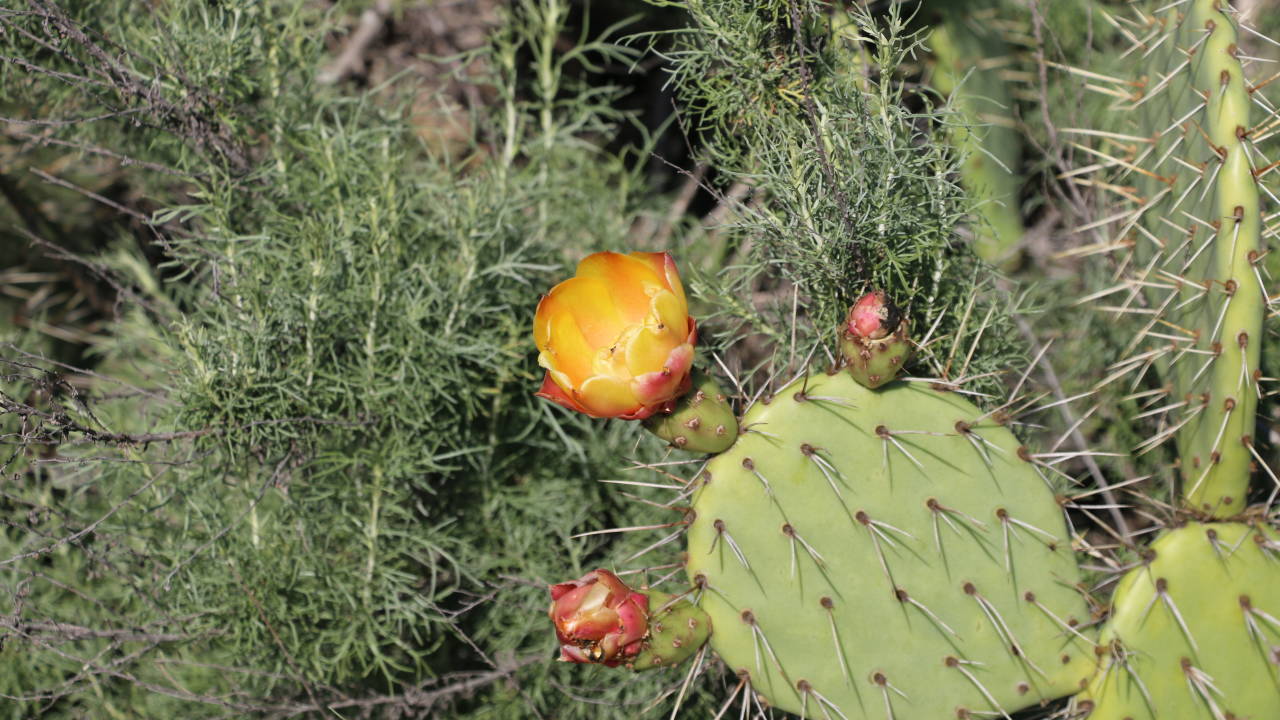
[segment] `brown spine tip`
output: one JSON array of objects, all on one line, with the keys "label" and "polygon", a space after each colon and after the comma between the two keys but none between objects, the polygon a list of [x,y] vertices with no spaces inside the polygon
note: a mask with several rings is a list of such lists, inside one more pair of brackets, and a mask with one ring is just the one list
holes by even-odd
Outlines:
[{"label": "brown spine tip", "polygon": [[855,519],[860,523],[864,525],[870,524],[870,519],[866,512],[859,510],[854,513]]},{"label": "brown spine tip", "polygon": [[962,587],[963,591],[967,594],[971,596],[977,594],[976,586],[971,582],[965,582]]},{"label": "brown spine tip", "polygon": [[1061,657],[1061,661],[1063,665],[1070,664],[1072,657],[1068,654],[1064,653]]},{"label": "brown spine tip", "polygon": [[1156,579],[1155,583],[1156,591],[1162,594],[1166,592],[1168,587],[1168,582],[1166,578],[1161,577]]},{"label": "brown spine tip", "polygon": [[1240,606],[1246,611],[1252,610],[1251,600],[1249,596],[1245,594],[1241,594],[1238,599]]},{"label": "brown spine tip", "polygon": [[948,655],[944,659],[944,664],[946,667],[953,668],[959,666],[960,662],[956,657]]},{"label": "brown spine tip", "polygon": [[1236,406],[1236,401],[1233,397],[1229,397],[1224,400],[1223,406],[1224,412],[1231,412]]},{"label": "brown spine tip", "polygon": [[1031,591],[1024,592],[1024,600],[1032,603],[1036,602],[1036,597],[1035,593]]},{"label": "brown spine tip", "polygon": [[961,434],[966,434],[970,432],[972,426],[968,423],[962,420],[957,420],[954,427],[957,432]]},{"label": "brown spine tip", "polygon": [[781,532],[785,535],[789,537],[794,537],[795,533],[794,529],[792,525],[788,523],[784,523],[781,527]]},{"label": "brown spine tip", "polygon": [[1189,671],[1192,667],[1192,662],[1189,658],[1185,656],[1179,659],[1180,666],[1184,672]]},{"label": "brown spine tip", "polygon": [[831,598],[826,596],[820,597],[819,603],[824,609],[831,610],[833,607],[833,602]]},{"label": "brown spine tip", "polygon": [[797,402],[803,402],[807,400],[807,395],[802,391],[793,394],[793,399]]},{"label": "brown spine tip", "polygon": [[1237,338],[1238,346],[1242,349],[1247,348],[1249,340],[1248,332],[1243,331],[1238,334]]},{"label": "brown spine tip", "polygon": [[925,503],[927,508],[934,512],[938,512],[941,510],[941,506],[937,499],[932,497],[928,497]]},{"label": "brown spine tip", "polygon": [[1029,449],[1024,445],[1018,447],[1016,453],[1018,458],[1026,462],[1032,462],[1032,457]]},{"label": "brown spine tip", "polygon": [[900,587],[895,588],[895,596],[899,602],[908,602],[910,599],[908,592],[904,589]]},{"label": "brown spine tip", "polygon": [[873,673],[872,678],[873,683],[882,687],[887,685],[887,680],[886,676],[882,673],[877,671],[878,672]]},{"label": "brown spine tip", "polygon": [[815,454],[815,450],[813,446],[807,443],[801,443],[800,448],[801,452],[806,456],[811,456]]},{"label": "brown spine tip", "polygon": [[1002,507],[998,507],[995,511],[995,516],[1002,521],[1006,521],[1009,517],[1008,513],[1006,509]]},{"label": "brown spine tip", "polygon": [[740,615],[742,621],[746,624],[751,625],[755,625],[755,619],[754,615],[751,610],[747,609],[742,611]]},{"label": "brown spine tip", "polygon": [[874,431],[878,437],[885,438],[890,436],[890,432],[885,425],[878,425]]},{"label": "brown spine tip", "polygon": [[713,528],[719,533],[723,533],[725,529],[725,522],[721,519],[715,519],[713,522]]},{"label": "brown spine tip", "polygon": [[1025,695],[1029,692],[1030,688],[1029,684],[1025,682],[1019,682],[1016,686],[1016,690],[1019,695]]},{"label": "brown spine tip", "polygon": [[812,688],[811,684],[805,679],[799,679],[796,684],[797,689],[802,693],[807,693],[811,692]]},{"label": "brown spine tip", "polygon": [[743,468],[750,470],[754,470],[755,467],[754,462],[750,457],[747,457],[742,460],[741,464]]}]

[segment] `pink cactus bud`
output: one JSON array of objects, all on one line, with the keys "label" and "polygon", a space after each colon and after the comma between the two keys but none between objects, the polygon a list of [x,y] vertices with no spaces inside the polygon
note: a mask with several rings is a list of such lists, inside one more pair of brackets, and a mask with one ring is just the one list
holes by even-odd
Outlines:
[{"label": "pink cactus bud", "polygon": [[900,314],[896,307],[887,299],[883,291],[876,290],[861,297],[850,310],[846,323],[848,332],[857,338],[875,340],[883,338],[896,330],[900,320]]},{"label": "pink cactus bud", "polygon": [[552,602],[549,610],[561,647],[561,661],[602,664],[613,667],[639,654],[648,635],[648,598],[625,585],[615,574],[600,568],[577,580],[549,586]]}]

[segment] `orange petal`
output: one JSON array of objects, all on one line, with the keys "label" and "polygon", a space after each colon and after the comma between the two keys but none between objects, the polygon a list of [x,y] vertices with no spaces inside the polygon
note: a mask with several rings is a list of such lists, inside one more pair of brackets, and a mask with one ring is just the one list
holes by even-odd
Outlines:
[{"label": "orange petal", "polygon": [[593,279],[603,283],[626,324],[641,322],[649,312],[651,296],[655,290],[665,287],[664,275],[655,272],[651,264],[640,258],[611,252],[599,252],[585,258],[578,264],[577,277]]},{"label": "orange petal", "polygon": [[550,312],[555,315],[567,315],[572,316],[588,345],[596,349],[608,347],[617,341],[627,323],[620,313],[610,288],[600,279],[588,277],[575,277],[561,283],[552,290],[550,300]]},{"label": "orange petal", "polygon": [[632,391],[630,383],[611,376],[597,375],[586,380],[581,386],[576,396],[577,401],[585,408],[587,413],[596,417],[617,417],[633,411],[641,406]]},{"label": "orange petal", "polygon": [[674,398],[690,373],[694,356],[693,347],[688,344],[683,344],[670,351],[661,368],[655,371],[636,376],[632,383],[632,392],[643,406],[652,406],[665,402]]},{"label": "orange petal", "polygon": [[540,390],[534,395],[551,401],[569,409],[585,413],[586,409],[579,404],[568,394],[561,388],[556,383],[552,378],[551,374],[547,373],[544,377],[543,383]]},{"label": "orange petal", "polygon": [[634,257],[645,261],[658,276],[662,278],[668,289],[675,295],[679,302],[682,314],[687,314],[687,301],[679,274],[673,257],[667,252],[649,253],[637,252],[630,255]]}]

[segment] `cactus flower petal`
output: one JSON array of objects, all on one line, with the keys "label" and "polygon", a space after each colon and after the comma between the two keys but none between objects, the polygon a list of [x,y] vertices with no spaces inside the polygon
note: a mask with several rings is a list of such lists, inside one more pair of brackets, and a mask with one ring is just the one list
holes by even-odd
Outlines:
[{"label": "cactus flower petal", "polygon": [[606,252],[592,254],[579,263],[576,276],[557,285],[539,302],[534,323],[534,338],[540,352],[538,362],[547,372],[538,396],[595,417],[644,419],[669,406],[689,387],[697,325],[688,315],[686,298],[673,260],[668,253],[633,253],[629,255]]}]

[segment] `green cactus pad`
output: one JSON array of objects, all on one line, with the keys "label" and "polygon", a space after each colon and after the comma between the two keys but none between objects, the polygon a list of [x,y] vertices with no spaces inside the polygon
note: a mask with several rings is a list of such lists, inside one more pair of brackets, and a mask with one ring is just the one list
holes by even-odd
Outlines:
[{"label": "green cactus pad", "polygon": [[674,666],[693,656],[705,643],[712,630],[711,622],[706,613],[686,600],[677,598],[670,594],[650,589],[644,589],[640,591],[648,597],[650,611],[649,636],[641,652],[628,664],[629,668],[637,671]]},{"label": "green cactus pad", "polygon": [[688,531],[687,570],[715,627],[711,647],[775,707],[813,717],[896,719],[973,717],[1012,711],[1078,690],[1095,667],[1092,643],[1074,627],[1090,618],[1077,588],[1078,573],[1059,504],[1027,453],[1007,431],[957,394],[936,390],[923,383],[900,383],[872,392],[840,372],[798,380],[742,418],[747,431],[732,449],[709,462],[692,500],[696,516]]},{"label": "green cactus pad", "polygon": [[1022,179],[1016,172],[1021,162],[1022,138],[1012,121],[1014,101],[1011,89],[992,62],[1012,58],[1012,53],[999,34],[973,17],[973,2],[947,8],[928,40],[936,62],[933,69],[932,84],[941,94],[950,95],[953,106],[964,120],[950,131],[951,142],[965,154],[959,177],[967,190],[980,202],[973,249],[979,257],[1006,270],[1015,268],[1019,262],[1020,244],[1024,232],[1019,197]]},{"label": "green cactus pad", "polygon": [[1105,652],[1102,668],[1075,702],[1080,709],[1093,708],[1089,720],[1257,720],[1280,718],[1280,534],[1268,528],[1233,523],[1191,524],[1166,534],[1152,545],[1146,562],[1131,571],[1121,580],[1113,600],[1114,610],[1100,640]]},{"label": "green cactus pad", "polygon": [[695,370],[692,380],[692,389],[678,400],[673,411],[669,413],[658,412],[644,421],[644,428],[678,448],[695,452],[712,453],[722,452],[732,445],[738,435],[738,425],[730,403],[715,379]]},{"label": "green cactus pad", "polygon": [[[1153,365],[1171,387],[1152,407],[1165,407],[1159,430],[1143,447],[1176,437],[1186,505],[1198,513],[1222,519],[1242,513],[1254,454],[1253,437],[1259,389],[1259,352],[1266,301],[1261,282],[1263,214],[1260,186],[1275,182],[1276,173],[1262,172],[1269,162],[1257,151],[1268,122],[1255,125],[1250,118],[1254,88],[1243,69],[1236,13],[1222,0],[1148,3],[1146,12],[1135,4],[1126,35],[1134,42],[1114,74],[1095,86],[1120,97],[1108,117],[1116,122],[1103,130],[1070,130],[1082,140],[1092,138],[1091,159],[1111,173],[1106,184],[1120,199],[1119,212],[1108,211],[1111,231],[1097,247],[1120,252],[1124,281],[1103,294],[1108,311],[1131,315],[1138,328],[1129,360],[1116,364],[1111,379],[1144,375]],[[1266,65],[1258,70],[1262,78],[1274,71]]]}]

